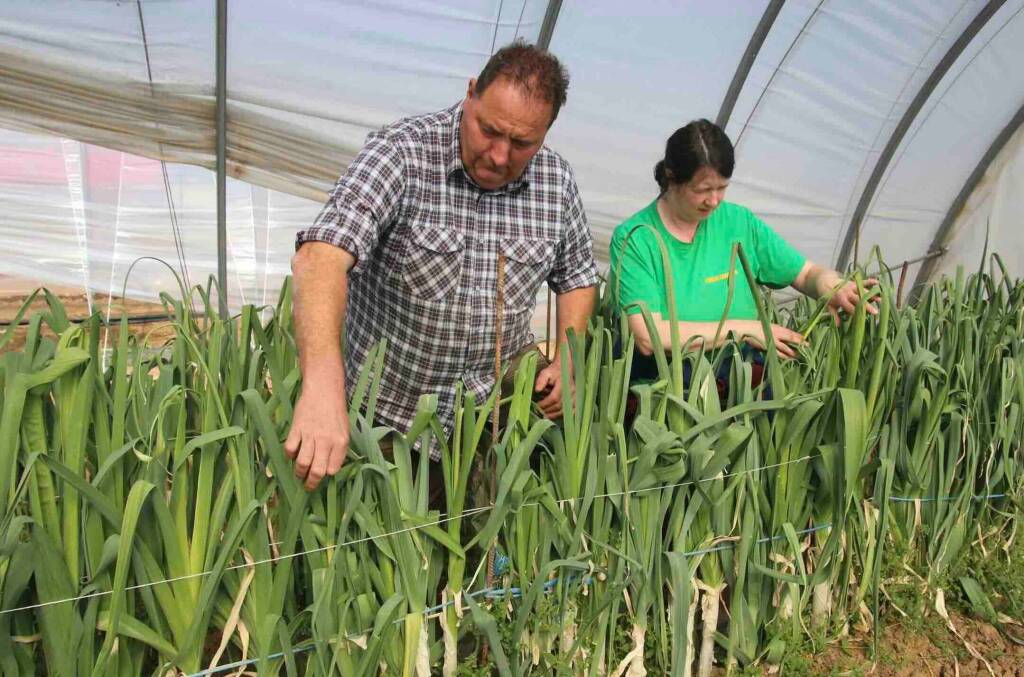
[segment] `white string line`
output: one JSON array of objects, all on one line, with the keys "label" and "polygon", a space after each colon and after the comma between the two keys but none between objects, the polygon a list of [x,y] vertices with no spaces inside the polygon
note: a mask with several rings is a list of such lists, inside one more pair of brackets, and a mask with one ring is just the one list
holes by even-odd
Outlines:
[{"label": "white string line", "polygon": [[[264,656],[208,668],[192,674],[187,677],[202,677],[255,664],[263,660],[276,660],[282,658],[287,654],[293,655],[314,649],[316,645],[312,644],[304,647],[296,647],[287,652],[282,651]],[[672,488],[721,478],[714,477],[677,484],[654,487],[628,492],[594,495],[595,499],[653,490]],[[708,554],[734,548],[736,543],[726,543],[717,546],[680,553],[684,556],[692,556]],[[774,468],[818,457],[820,453],[785,462],[738,472],[723,477],[733,476],[765,469]],[[439,606],[431,607],[421,612],[425,619],[439,618],[448,607],[455,605],[455,600]],[[375,631],[376,625],[357,632],[348,634],[339,640],[329,639],[327,643],[336,643],[340,641],[353,641]],[[833,528],[833,524],[829,523],[797,531],[795,535],[802,536]],[[772,537],[764,536],[757,539],[756,544],[762,544],[786,538],[784,534]],[[470,593],[466,593],[464,597],[474,597],[502,589],[486,588]],[[468,604],[458,608],[460,618],[470,608]],[[995,494],[988,496],[976,496],[971,498],[979,499],[1005,496],[1007,494]],[[563,499],[555,502],[559,504],[581,499]],[[396,625],[405,621],[400,617],[389,625]],[[723,537],[717,536],[709,540],[713,542]],[[903,499],[903,497],[891,497],[890,500]],[[520,506],[540,505],[533,503]],[[909,499],[913,500],[930,500],[928,499]]]},{"label": "white string line", "polygon": [[[444,518],[431,523],[421,524],[374,536],[369,536],[354,540],[281,556],[234,565],[225,568],[224,572],[270,563],[276,562],[358,544],[380,538],[385,538],[432,526],[436,526],[453,520],[491,510],[493,506],[486,506],[469,510],[457,515]],[[50,606],[70,602],[74,602],[113,594],[113,590],[99,591],[76,597],[67,598],[9,609],[0,610],[0,615]],[[156,581],[128,586],[123,590],[128,591],[204,577],[210,575],[214,571],[204,571]]]},{"label": "white string line", "polygon": [[[619,492],[595,495],[594,499],[618,496],[628,493],[639,493],[652,490],[673,488],[750,473],[756,471],[775,468],[815,458],[821,454],[815,454],[784,462],[736,472],[718,477],[713,477],[676,484],[651,487],[630,492]],[[293,648],[288,652],[282,651],[267,655],[218,666],[211,667],[189,675],[187,677],[202,677],[256,664],[262,660],[276,660],[282,658],[287,654],[293,655],[314,649],[314,645]],[[456,605],[455,599],[438,607],[431,607],[423,611],[422,615],[427,619],[440,617],[448,607]],[[340,641],[353,641],[375,631],[375,625],[360,631],[345,635]],[[685,557],[706,554],[734,546],[730,544],[704,550],[698,550],[682,553]],[[833,527],[831,523],[795,532],[799,535],[805,535]],[[463,596],[469,598],[494,591],[494,588],[486,588],[465,594]],[[773,537],[761,537],[755,543],[761,544],[785,538],[784,534]],[[459,607],[458,612],[460,617],[471,607],[467,604]],[[574,498],[556,501],[556,505],[581,499]],[[397,625],[405,620],[399,617],[389,625]],[[521,504],[520,508],[539,505],[539,503]],[[335,639],[327,642],[334,643]]]},{"label": "white string line", "polygon": [[[651,491],[681,487],[736,476],[772,469],[805,461],[818,457],[821,454],[814,454],[787,461],[730,473],[724,474],[720,476],[715,476],[668,485],[657,486],[634,490],[595,495],[593,499],[622,496],[628,494],[640,493]],[[571,499],[563,499],[559,502],[564,502],[582,500],[577,498]]]},{"label": "white string line", "polygon": [[[430,523],[415,525],[391,532],[289,554],[226,567],[224,572],[246,568],[285,560],[390,537],[474,515],[494,509],[494,504],[468,510],[457,515],[446,517]],[[661,485],[639,489],[595,495],[593,499],[615,497],[693,485],[700,483],[772,469],[812,459],[818,455],[808,455],[797,459],[701,479],[666,485]],[[13,608],[0,611],[0,615],[29,610],[60,604],[80,601],[113,594],[114,590],[105,590],[83,595]],[[128,591],[210,576],[214,571],[203,571],[171,578],[128,586],[123,590]],[[556,500],[556,506],[583,500],[580,497]],[[542,506],[540,502],[520,504],[519,508],[537,506]]]},{"label": "white string line", "polygon": [[[787,461],[705,478],[665,485],[660,485],[639,489],[601,494],[595,494],[592,499],[619,497],[647,492],[683,487],[756,472],[773,469],[817,458],[821,454],[814,454]],[[555,504],[561,506],[567,503],[573,503],[583,501],[585,497],[576,497],[556,500]],[[536,501],[535,502],[519,504],[518,508],[542,506],[542,502]]]},{"label": "white string line", "polygon": [[[255,664],[263,660],[275,660],[287,656],[305,652],[316,648],[316,643],[300,647],[293,647],[289,652],[281,651],[263,656],[212,667],[187,675],[187,677],[202,677]],[[326,644],[337,644],[350,641],[357,640],[373,632],[376,628],[376,624],[357,632],[353,632],[338,639],[331,638],[326,640]],[[443,605],[427,608],[422,613],[424,620],[439,618],[452,606],[456,606],[456,602],[453,600]],[[485,588],[474,592],[463,591],[463,598],[477,597],[494,589]],[[468,605],[458,607],[457,612],[460,618],[472,608]],[[393,626],[404,622],[405,618],[398,618],[387,625]]]}]

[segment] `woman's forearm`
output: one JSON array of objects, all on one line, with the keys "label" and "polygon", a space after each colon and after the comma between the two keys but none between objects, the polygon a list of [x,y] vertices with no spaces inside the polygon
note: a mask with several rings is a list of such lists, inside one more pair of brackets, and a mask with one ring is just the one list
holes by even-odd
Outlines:
[{"label": "woman's forearm", "polygon": [[[690,350],[710,350],[724,345],[730,332],[743,336],[752,334],[761,336],[759,323],[742,320],[728,320],[723,323],[715,322],[694,322],[682,321],[678,323],[680,341],[684,348]],[[654,351],[654,344],[646,325],[641,318],[637,324],[633,319],[640,316],[631,316],[631,323],[636,340],[637,347],[643,355],[651,355]],[[656,320],[654,324],[663,349],[667,349],[671,341],[671,323],[667,320]]]},{"label": "woman's forearm", "polygon": [[843,283],[843,278],[838,272],[811,262],[808,262],[792,285],[796,290],[813,299],[817,299],[829,294]]},{"label": "woman's forearm", "polygon": [[[860,282],[846,281],[838,272],[813,263],[807,262],[792,286],[802,293],[814,299],[828,296],[828,303],[831,308],[853,314],[861,300],[863,290],[877,285],[878,281],[874,278],[867,278]],[[875,304],[868,302],[866,306],[866,313],[873,315],[877,314],[878,310]],[[866,298],[870,299],[873,292],[867,291]]]}]

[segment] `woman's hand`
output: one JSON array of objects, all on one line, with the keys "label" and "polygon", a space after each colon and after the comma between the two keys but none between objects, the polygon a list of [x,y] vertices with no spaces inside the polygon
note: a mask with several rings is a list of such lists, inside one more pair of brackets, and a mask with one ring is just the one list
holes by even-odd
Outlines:
[{"label": "woman's hand", "polygon": [[[791,286],[814,300],[829,295],[828,308],[838,324],[840,311],[852,316],[861,300],[861,295],[855,281],[844,281],[838,272],[807,261]],[[861,286],[868,301],[865,305],[865,309],[868,314],[874,315],[878,314],[878,308],[870,301],[879,294],[877,289],[871,289],[878,286],[878,280],[874,278],[864,279]]]},{"label": "woman's hand", "polygon": [[[853,281],[849,281],[839,288],[829,300],[829,307],[837,311],[841,311],[853,315],[861,299],[857,284]],[[863,281],[862,286],[868,301],[865,305],[865,309],[868,314],[877,315],[878,309],[870,300],[877,295],[877,290],[872,293],[871,288],[878,286],[878,280],[874,278],[868,278]]]},{"label": "woman's hand", "polygon": [[[806,340],[800,333],[779,325],[774,324],[770,326],[771,335],[770,339],[774,344],[779,355],[784,359],[792,359],[797,357],[796,347],[805,344]],[[739,321],[730,329],[735,332],[748,344],[758,349],[766,351],[767,347],[762,324],[758,321]]]}]

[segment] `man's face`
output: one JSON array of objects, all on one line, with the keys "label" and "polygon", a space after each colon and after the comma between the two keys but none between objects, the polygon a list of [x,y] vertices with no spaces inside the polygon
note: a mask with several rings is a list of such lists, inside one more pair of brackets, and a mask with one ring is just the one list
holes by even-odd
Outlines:
[{"label": "man's face", "polygon": [[686,213],[683,217],[689,222],[696,223],[710,216],[724,199],[726,190],[729,184],[729,179],[723,177],[714,169],[704,166],[697,171],[689,182],[677,185],[675,189],[680,200],[681,206]]},{"label": "man's face", "polygon": [[475,93],[475,80],[470,81],[464,105],[460,128],[462,161],[467,172],[476,184],[487,190],[497,189],[520,177],[526,166],[543,144],[551,120],[552,106],[534,98],[502,77],[497,77],[480,96]]}]

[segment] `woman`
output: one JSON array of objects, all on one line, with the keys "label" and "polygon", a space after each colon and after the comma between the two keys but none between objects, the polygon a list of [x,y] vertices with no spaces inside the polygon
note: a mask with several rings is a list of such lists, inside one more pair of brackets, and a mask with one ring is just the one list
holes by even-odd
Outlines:
[{"label": "woman", "polygon": [[[665,245],[674,286],[676,313],[683,344],[708,349],[724,344],[730,331],[762,351],[770,339],[782,358],[793,358],[804,339],[798,332],[774,324],[767,338],[757,317],[755,301],[737,257],[732,301],[728,303],[733,244],[740,243],[758,282],[773,288],[792,287],[814,299],[838,289],[828,302],[832,309],[853,312],[860,298],[855,283],[843,281],[838,273],[808,260],[745,207],[723,201],[734,167],[734,148],[722,128],[701,118],[677,130],[667,141],[664,159],[656,164],[654,173],[660,192],[656,199],[617,227],[610,246],[612,278],[619,295],[619,308],[625,311],[642,358],[634,363],[633,380],[652,379],[656,374],[651,338],[637,302],[648,306],[664,345],[670,336],[669,313],[666,304],[667,275],[659,240]],[[873,314],[878,310],[869,304],[866,311]],[[726,321],[719,327],[724,312]]]}]

